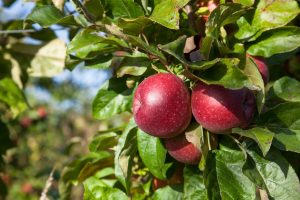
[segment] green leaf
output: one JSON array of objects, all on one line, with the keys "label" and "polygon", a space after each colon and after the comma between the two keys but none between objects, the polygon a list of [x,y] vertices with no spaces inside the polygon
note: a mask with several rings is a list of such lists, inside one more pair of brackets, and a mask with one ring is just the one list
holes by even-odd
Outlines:
[{"label": "green leaf", "polygon": [[269,57],[275,54],[283,53],[292,51],[296,49],[300,46],[300,28],[291,26],[289,27],[283,27],[271,30],[263,33],[255,42],[256,43],[251,44],[248,49],[247,52],[252,55],[265,57]]},{"label": "green leaf", "polygon": [[262,110],[265,102],[265,89],[264,82],[256,64],[254,60],[250,58],[246,58],[246,63],[243,69],[244,74],[247,76],[254,86],[253,90],[254,89],[255,89],[257,93],[256,96],[256,102],[259,114]]},{"label": "green leaf", "polygon": [[124,30],[122,31],[126,34],[134,35],[137,36],[145,30],[145,28],[151,25],[153,25],[153,22],[148,18],[144,16],[140,16],[140,17],[133,19],[120,19],[118,22],[118,26]]},{"label": "green leaf", "polygon": [[126,79],[118,79],[112,78],[107,82],[103,88],[99,90],[93,102],[93,114],[94,118],[99,119],[107,119],[117,114],[123,113],[123,112],[132,110],[131,109],[132,101],[133,90],[126,87]]},{"label": "green leaf", "polygon": [[26,20],[27,21],[29,20],[35,22],[39,24],[43,27],[48,27],[54,24],[67,25],[78,25],[74,19],[74,18],[72,15],[68,16],[64,16],[62,12],[54,6],[46,5],[42,6],[36,6],[27,17]]},{"label": "green leaf", "polygon": [[220,62],[201,73],[198,77],[204,82],[208,84],[213,84],[222,85],[226,88],[235,89],[239,89],[245,87],[247,87],[251,89],[255,89],[251,83],[248,78],[238,67],[239,59],[235,58],[230,58],[226,59],[223,59],[219,60]]},{"label": "green leaf", "polygon": [[87,155],[79,159],[74,161],[63,169],[62,176],[61,180],[66,184],[72,182],[78,182],[76,181],[82,182],[86,179],[94,174],[99,170],[113,165],[113,156],[112,154],[108,152],[102,151],[103,152],[94,153],[90,153]]},{"label": "green leaf", "polygon": [[9,78],[5,78],[1,80],[0,81],[0,102],[2,102],[9,106],[12,112],[14,117],[15,117],[19,114],[24,111],[28,108],[26,100],[24,95],[22,92],[13,80]]},{"label": "green leaf", "polygon": [[202,176],[200,171],[194,166],[186,166],[184,169],[184,193],[183,200],[207,200],[206,191],[206,189],[204,183],[203,176]]},{"label": "green leaf", "polygon": [[137,131],[136,125],[133,119],[134,118],[132,118],[123,132],[121,137],[120,137],[116,148],[115,157],[115,175],[125,188],[128,193],[130,190],[131,182],[130,178],[131,178],[132,171],[133,159],[137,151],[137,141],[136,137]]},{"label": "green leaf", "polygon": [[113,62],[116,58],[110,54],[108,55],[103,55],[97,56],[97,57],[90,60],[85,60],[84,62],[84,66],[89,68],[100,69],[110,69],[108,68],[112,67]]},{"label": "green leaf", "polygon": [[275,134],[267,129],[256,127],[254,128],[245,130],[237,128],[233,128],[232,132],[252,139],[256,142],[257,142],[264,156],[267,154],[271,146],[274,135]]},{"label": "green leaf", "polygon": [[182,185],[170,185],[172,186],[167,186],[159,189],[155,191],[155,193],[153,195],[152,200],[182,200],[183,195],[182,190]]},{"label": "green leaf", "polygon": [[[184,49],[186,41],[186,36],[182,36],[177,39],[176,40],[164,45],[158,45],[159,49],[160,49],[176,58],[178,60],[190,68],[194,70],[199,70],[203,71],[208,69],[219,63],[220,64],[224,63],[228,65],[238,66],[239,60],[240,59],[234,58],[216,58],[212,60],[207,61],[203,61],[191,62],[187,61],[184,56]],[[256,67],[255,65],[255,67],[257,72],[259,76],[260,77],[261,77]],[[253,81],[253,83],[258,84],[258,81]],[[246,73],[249,77],[251,81],[252,77]]]},{"label": "green leaf", "polygon": [[106,150],[106,149],[114,147],[118,142],[118,135],[116,133],[112,132],[107,132],[109,133],[105,133],[96,135],[90,143],[89,146],[89,150],[92,152],[97,152],[102,150]]},{"label": "green leaf", "polygon": [[101,180],[95,179],[92,181],[91,181],[84,183],[84,195],[83,199],[86,200],[129,200],[125,193],[120,190],[116,188],[106,187],[101,186]]},{"label": "green leaf", "polygon": [[218,5],[218,7],[212,11],[206,24],[206,35],[214,39],[218,39],[218,38],[220,34],[220,28],[225,25],[236,22],[236,20],[240,18],[240,16],[241,16],[247,12],[246,8],[242,8],[244,7],[240,4],[229,3],[225,4],[222,4]]},{"label": "green leaf", "polygon": [[296,91],[300,91],[300,82],[295,79],[286,76],[284,77],[283,77],[274,82],[272,89],[272,92],[279,98],[289,102],[300,102],[300,93]]},{"label": "green leaf", "polygon": [[284,199],[295,200],[299,199],[300,187],[299,180],[296,173],[292,167],[279,152],[280,151],[270,150],[266,157],[266,158],[261,157],[256,151],[247,150],[248,154],[250,155],[254,162],[254,167],[252,167],[252,170],[257,170],[257,171],[261,178],[260,178],[263,182],[263,186],[268,192],[270,196],[274,199]]},{"label": "green leaf", "polygon": [[169,168],[172,164],[167,164],[165,163],[166,159],[167,151],[159,138],[150,135],[146,133],[139,129],[138,130],[137,134],[138,150],[139,154],[142,160],[145,165],[154,176],[162,180],[164,180],[167,178],[166,173]]},{"label": "green leaf", "polygon": [[233,0],[232,2],[241,4],[245,6],[252,6],[254,4],[255,0]]},{"label": "green leaf", "polygon": [[129,35],[127,35],[128,41],[134,45],[140,48],[146,52],[154,56],[160,60],[164,62],[166,62],[166,58],[164,56],[156,47],[149,45],[142,40],[138,37],[133,36]]},{"label": "green leaf", "polygon": [[101,20],[104,14],[104,5],[103,5],[101,0],[88,0],[90,1],[85,1],[83,2],[83,6],[85,7],[87,11],[92,17],[94,21],[99,20]]},{"label": "green leaf", "polygon": [[261,115],[257,121],[257,123],[259,126],[268,128],[270,131],[275,133],[275,139],[273,144],[278,148],[282,150],[291,151],[295,152],[300,153],[300,105],[299,101],[294,103],[284,103],[279,105],[265,113]]},{"label": "green leaf", "polygon": [[223,150],[218,150],[214,152],[210,152],[207,159],[206,163],[206,167],[204,173],[204,180],[207,190],[208,199],[233,199],[231,200],[240,199],[255,199],[255,185],[243,174],[242,169],[244,164],[246,160],[245,155],[242,151],[235,150],[230,148],[227,148]]},{"label": "green leaf", "polygon": [[255,40],[262,32],[279,27],[286,25],[300,13],[299,5],[298,5],[297,1],[293,0],[273,0],[275,1],[260,0],[257,5],[256,9],[252,11],[248,14],[240,18],[237,22],[239,29],[235,36],[236,38],[240,39],[248,39]]},{"label": "green leaf", "polygon": [[151,66],[151,61],[146,54],[141,53],[139,52],[135,52],[134,54],[129,56],[125,56],[121,63],[119,68],[116,73],[117,73],[117,77],[121,77],[127,74],[127,75],[140,76],[146,72],[147,68]]},{"label": "green leaf", "polygon": [[80,58],[84,58],[88,57],[92,53],[100,54],[111,53],[117,50],[119,48],[116,46],[127,47],[129,46],[123,41],[119,39],[112,37],[110,37],[106,38],[100,35],[100,32],[95,31],[91,29],[85,29],[76,35],[72,40],[68,46],[67,52],[70,54],[72,53],[76,55],[76,56]]},{"label": "green leaf", "polygon": [[167,0],[163,1],[154,7],[154,9],[149,19],[166,27],[170,29],[173,29],[178,30],[179,28],[179,14],[178,10],[182,8],[186,4],[190,1],[188,0]]},{"label": "green leaf", "polygon": [[52,77],[59,74],[63,72],[65,66],[66,52],[66,46],[65,42],[59,39],[55,39],[40,45],[34,45],[22,43],[17,43],[13,44],[10,48],[11,51],[21,54],[22,56],[30,59],[30,68],[27,69],[28,75],[36,77]]},{"label": "green leaf", "polygon": [[108,0],[110,1],[106,1],[111,10],[112,13],[115,19],[120,18],[136,18],[140,16],[144,15],[143,9],[136,3],[132,0]]},{"label": "green leaf", "polygon": [[220,192],[220,188],[219,184],[217,180],[216,159],[216,154],[211,152],[208,152],[204,174],[204,182],[207,192],[207,198],[209,199],[216,200],[221,199]]},{"label": "green leaf", "polygon": [[188,63],[186,59],[184,57],[184,49],[187,37],[186,36],[182,36],[177,39],[176,40],[164,45],[158,45],[158,48],[171,55],[181,62],[181,63],[186,64]]}]

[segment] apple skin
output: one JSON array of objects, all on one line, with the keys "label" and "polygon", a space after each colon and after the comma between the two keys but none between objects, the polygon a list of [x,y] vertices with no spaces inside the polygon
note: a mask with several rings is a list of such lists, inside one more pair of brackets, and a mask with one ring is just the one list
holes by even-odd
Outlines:
[{"label": "apple skin", "polygon": [[21,188],[21,191],[26,194],[29,194],[33,192],[34,191],[33,186],[29,183],[27,182],[23,184]]},{"label": "apple skin", "polygon": [[251,121],[256,110],[256,102],[254,94],[250,90],[245,88],[237,90],[226,89],[222,86],[214,85],[208,85],[202,82],[198,82],[193,89],[192,94],[192,111],[195,118],[198,123],[208,130],[214,133],[225,133],[231,129],[237,127],[246,128]]},{"label": "apple skin", "polygon": [[39,107],[37,110],[37,111],[39,118],[44,119],[46,118],[48,114],[46,108],[44,107]]},{"label": "apple skin", "polygon": [[189,124],[192,115],[191,111],[190,94],[183,81],[175,75],[168,73],[161,73],[150,76],[140,83],[135,92],[133,100],[133,114],[135,121],[139,128],[150,135],[162,138],[168,138],[173,137],[183,132]]},{"label": "apple skin", "polygon": [[248,57],[252,58],[254,62],[255,62],[262,77],[265,85],[268,83],[269,79],[269,70],[267,64],[266,66],[266,62],[265,58],[256,56],[252,56],[248,55]]},{"label": "apple skin", "polygon": [[166,139],[164,140],[166,148],[167,149],[169,154],[178,161],[182,163],[187,164],[193,165],[194,164],[198,164],[201,158],[202,154],[200,150],[193,144],[188,141],[187,140],[185,135],[184,133],[177,136],[177,137]]},{"label": "apple skin", "polygon": [[25,116],[26,117],[21,118],[20,123],[22,127],[27,128],[29,127],[33,124],[33,120],[29,117]]}]

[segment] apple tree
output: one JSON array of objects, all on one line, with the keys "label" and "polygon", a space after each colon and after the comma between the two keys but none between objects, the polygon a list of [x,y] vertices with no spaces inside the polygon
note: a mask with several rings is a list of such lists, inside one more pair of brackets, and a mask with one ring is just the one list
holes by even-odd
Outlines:
[{"label": "apple tree", "polygon": [[[107,121],[120,118],[119,122],[97,132],[89,144],[90,153],[74,161],[65,167],[60,178],[60,194],[62,199],[69,199],[73,184],[82,184],[84,188],[84,199],[136,199],[152,199],[156,200],[179,199],[193,200],[220,199],[283,199],[296,200],[300,198],[299,168],[300,164],[300,61],[299,53],[300,39],[299,17],[300,9],[297,0],[235,0],[231,1],[185,0],[74,0],[70,1],[42,1],[37,3],[35,7],[22,23],[24,29],[36,29],[37,23],[45,34],[50,34],[49,27],[56,25],[69,31],[70,42],[64,51],[43,51],[61,58],[63,54],[65,58],[63,65],[53,59],[43,65],[33,62],[24,67],[30,75],[44,76],[46,71],[52,75],[59,73],[64,67],[71,70],[80,65],[90,68],[111,70],[113,75],[99,90],[92,104],[93,115],[96,120]],[[10,78],[0,78],[0,99],[16,115],[26,109],[26,102],[18,86]],[[24,52],[32,49],[19,44],[6,46],[7,51],[14,49]],[[0,147],[1,154],[5,153],[6,147]],[[61,45],[54,37],[51,42]],[[38,38],[42,40],[45,35],[40,34]],[[2,130],[6,130],[4,122]],[[44,53],[37,50],[36,54]]]}]

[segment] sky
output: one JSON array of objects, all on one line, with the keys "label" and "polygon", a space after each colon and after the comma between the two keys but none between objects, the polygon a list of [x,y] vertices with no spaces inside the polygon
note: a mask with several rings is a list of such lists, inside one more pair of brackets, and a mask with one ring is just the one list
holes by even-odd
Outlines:
[{"label": "sky", "polygon": [[[111,77],[111,70],[88,69],[81,65],[76,68],[72,71],[66,70],[62,73],[52,78],[57,84],[69,81],[81,87],[86,89],[87,98],[93,98],[96,94],[99,89],[106,80]],[[15,3],[8,8],[3,8],[3,4],[2,0],[0,0],[0,21],[4,22],[16,19],[24,19],[30,12],[34,7],[34,2],[25,2],[21,0],[16,1]],[[49,94],[45,91],[40,88],[27,88],[26,91],[31,93],[38,98],[42,100],[49,99]],[[65,30],[61,30],[61,26],[55,25],[51,27],[55,32],[58,38],[64,41],[68,44],[70,42],[68,36],[68,32]],[[34,43],[35,41],[28,39],[25,41]],[[72,10],[72,5],[68,4],[69,10]],[[72,105],[66,105],[67,108]]]}]

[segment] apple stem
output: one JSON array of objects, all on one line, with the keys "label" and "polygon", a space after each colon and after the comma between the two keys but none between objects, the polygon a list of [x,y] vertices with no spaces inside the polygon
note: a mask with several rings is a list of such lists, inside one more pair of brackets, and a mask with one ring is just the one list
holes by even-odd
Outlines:
[{"label": "apple stem", "polygon": [[209,151],[212,150],[211,145],[210,138],[211,140],[210,135],[210,134],[207,130],[206,133],[207,138],[206,136],[207,139],[207,142],[209,150]]}]

